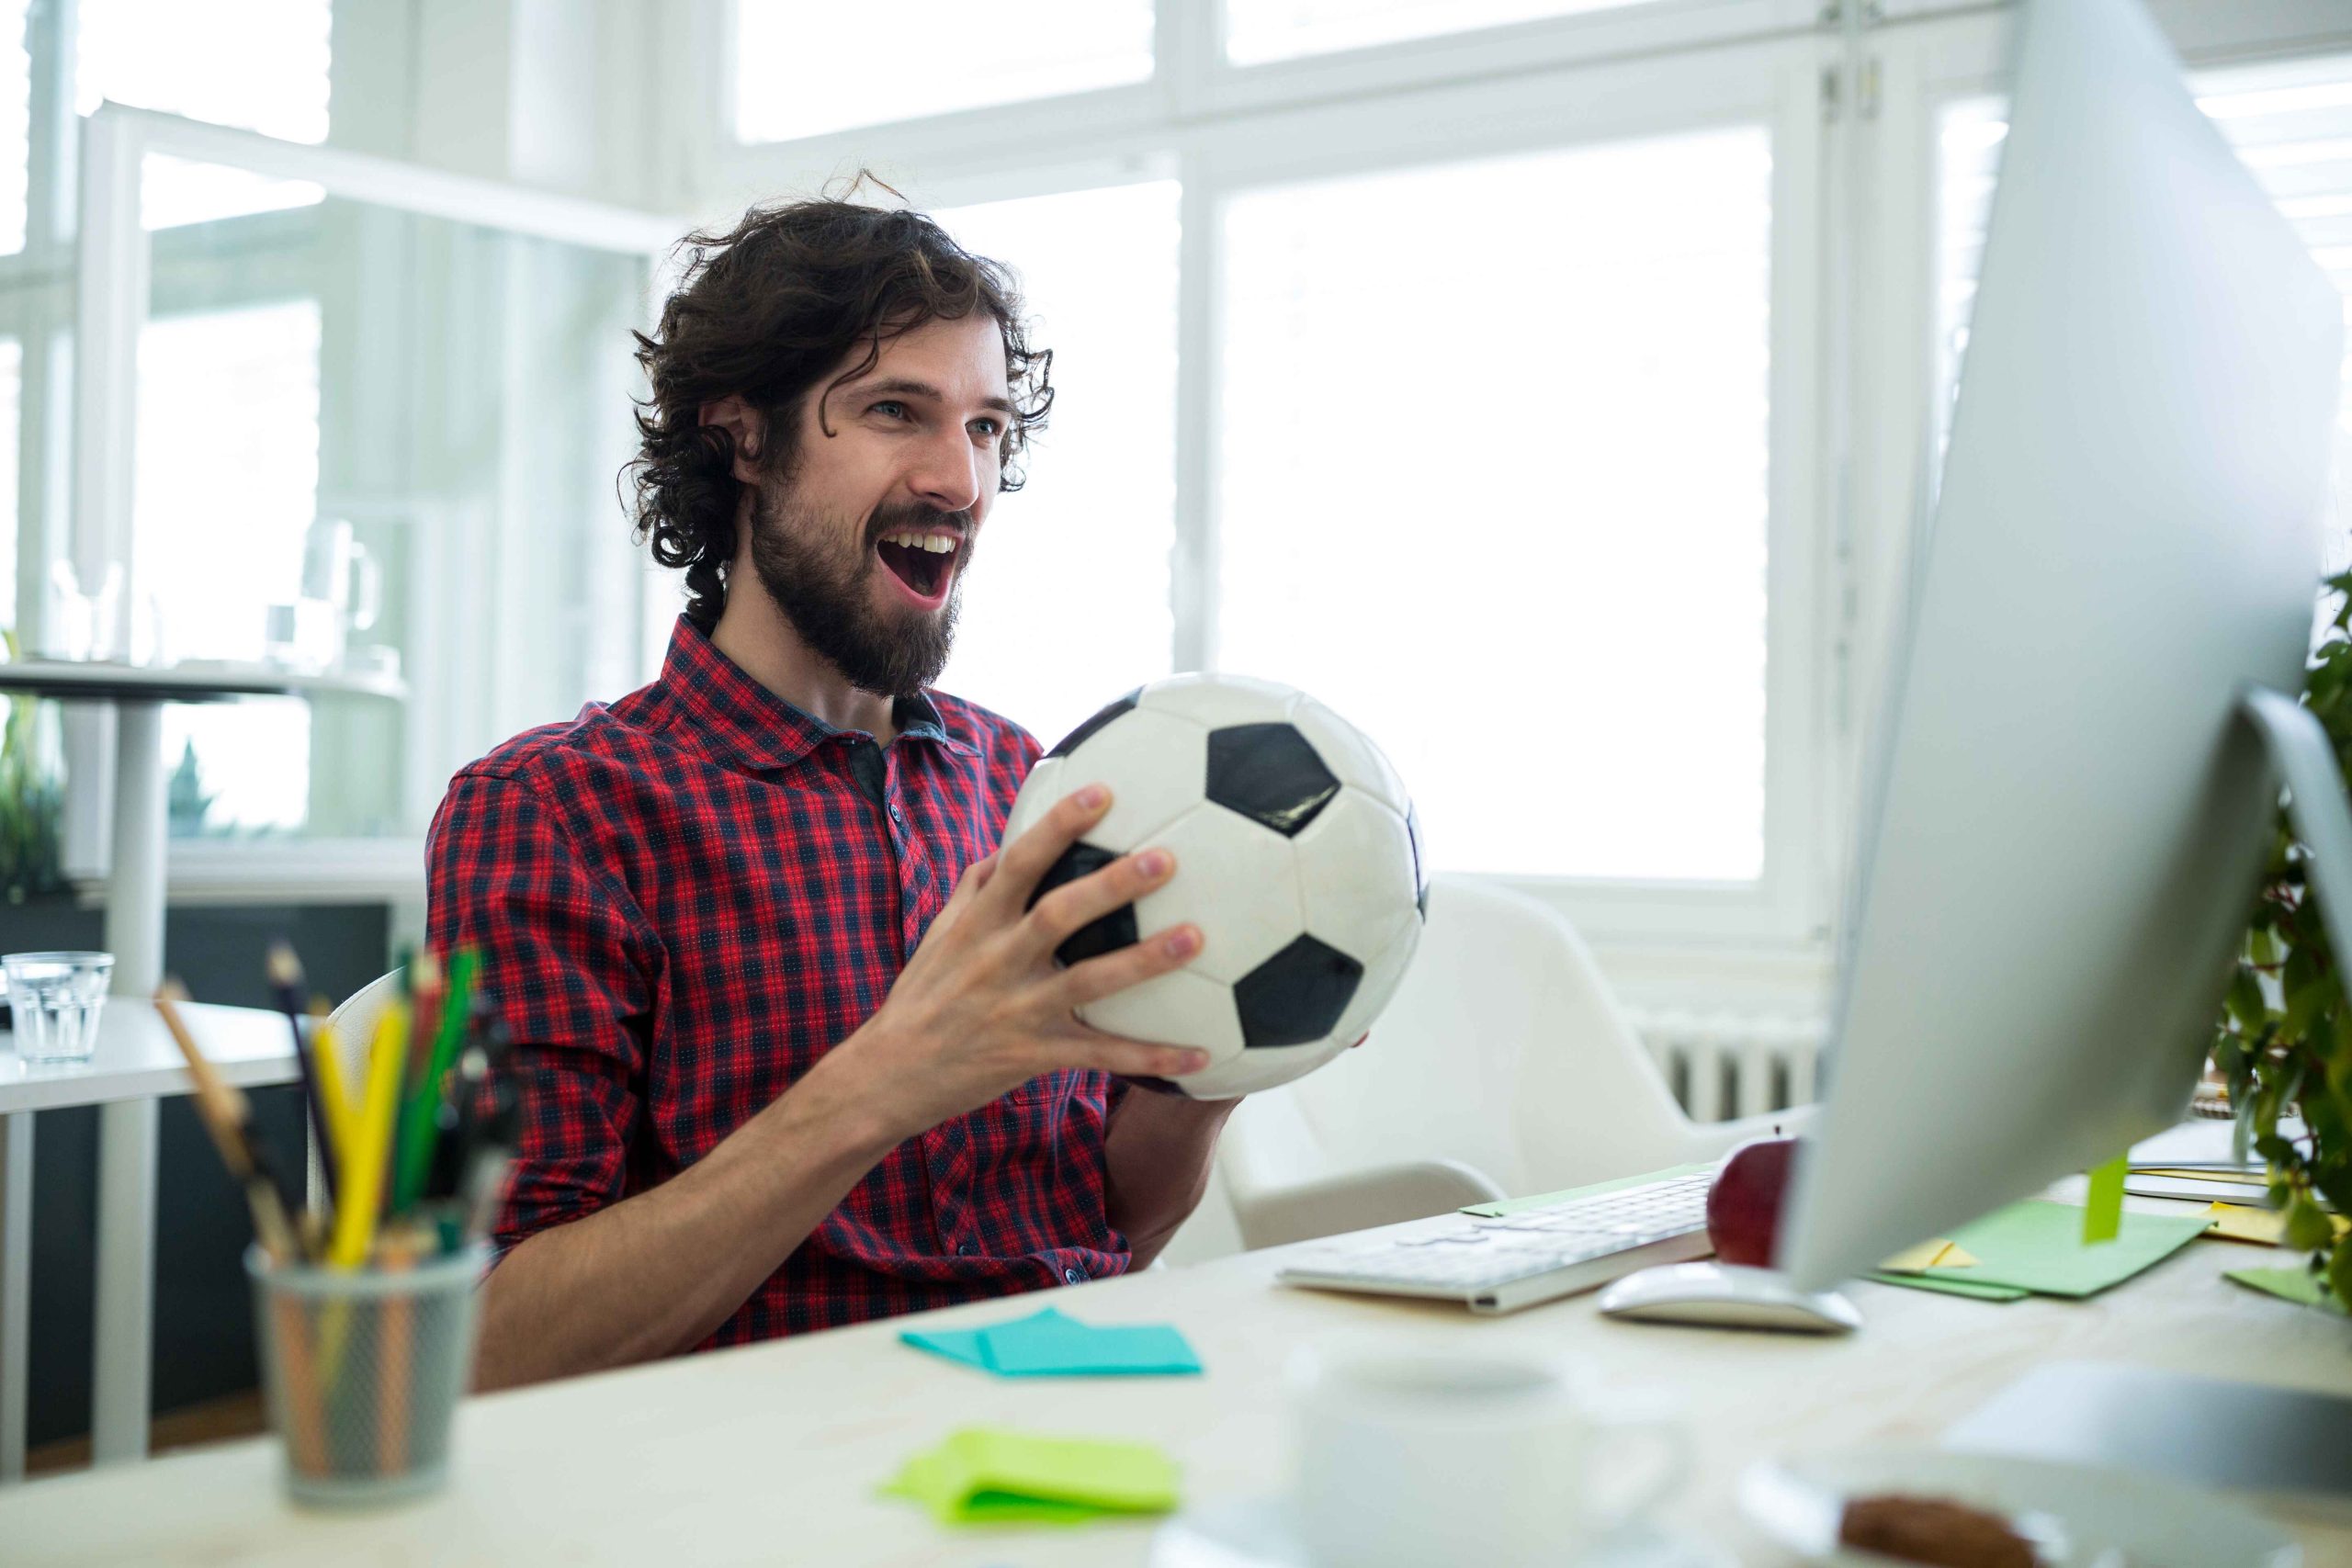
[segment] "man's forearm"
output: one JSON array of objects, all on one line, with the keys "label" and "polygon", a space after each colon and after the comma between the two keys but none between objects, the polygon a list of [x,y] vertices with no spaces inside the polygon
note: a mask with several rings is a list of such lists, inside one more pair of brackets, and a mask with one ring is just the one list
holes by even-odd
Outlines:
[{"label": "man's forearm", "polygon": [[1238,1100],[1202,1101],[1172,1094],[1131,1088],[1124,1096],[1105,1132],[1105,1155],[1108,1216],[1112,1224],[1127,1237],[1136,1269],[1148,1266],[1197,1206],[1206,1190],[1218,1134]]},{"label": "man's forearm", "polygon": [[477,1386],[488,1390],[631,1364],[689,1349],[726,1321],[899,1139],[850,1077],[820,1062],[803,1080],[673,1179],[577,1221],[543,1230],[517,1245],[491,1275],[483,1291]]}]

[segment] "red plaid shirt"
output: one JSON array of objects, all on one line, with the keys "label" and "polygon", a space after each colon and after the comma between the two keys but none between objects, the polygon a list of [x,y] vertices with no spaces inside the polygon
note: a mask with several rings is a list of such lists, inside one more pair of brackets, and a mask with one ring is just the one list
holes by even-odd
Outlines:
[{"label": "red plaid shirt", "polygon": [[[698,1159],[780,1095],[876,1010],[965,868],[995,849],[1012,801],[1040,748],[1017,726],[944,694],[899,703],[894,743],[825,725],[762,688],[682,618],[657,682],[612,704],[518,736],[455,776],[429,838],[429,940],[438,951],[476,948],[515,1045],[524,1130],[499,1247],[658,1185]],[[1103,1144],[1112,1089],[1105,1074],[1070,1070],[1044,1077],[894,1148],[707,1342],[727,1345],[1125,1271],[1131,1255],[1106,1216]]]}]

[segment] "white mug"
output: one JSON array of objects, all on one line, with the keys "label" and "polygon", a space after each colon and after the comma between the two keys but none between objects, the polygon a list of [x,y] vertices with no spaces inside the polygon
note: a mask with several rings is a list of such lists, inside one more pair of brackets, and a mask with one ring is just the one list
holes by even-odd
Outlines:
[{"label": "white mug", "polygon": [[1478,1568],[1555,1568],[1660,1502],[1681,1483],[1690,1459],[1687,1437],[1678,1425],[1601,1415],[1584,1399],[1569,1366],[1534,1350],[1357,1347],[1306,1354],[1292,1370],[1297,1427],[1296,1529],[1312,1562],[1358,1568],[1429,1568],[1441,1564],[1476,1564]]}]

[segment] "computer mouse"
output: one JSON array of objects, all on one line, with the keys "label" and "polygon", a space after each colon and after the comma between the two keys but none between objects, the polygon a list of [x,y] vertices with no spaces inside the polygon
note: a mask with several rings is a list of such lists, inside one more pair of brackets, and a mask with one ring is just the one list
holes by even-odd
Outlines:
[{"label": "computer mouse", "polygon": [[1598,1311],[1609,1316],[1681,1324],[1821,1334],[1848,1333],[1861,1325],[1860,1314],[1849,1300],[1836,1292],[1806,1292],[1796,1290],[1776,1270],[1702,1261],[1651,1268],[1628,1276],[1607,1288],[1597,1300]]}]

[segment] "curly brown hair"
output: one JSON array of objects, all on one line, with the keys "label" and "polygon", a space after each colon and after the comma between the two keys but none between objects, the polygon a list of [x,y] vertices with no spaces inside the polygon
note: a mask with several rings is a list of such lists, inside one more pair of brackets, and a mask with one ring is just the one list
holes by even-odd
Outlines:
[{"label": "curly brown hair", "polygon": [[[736,445],[728,430],[701,423],[700,410],[716,400],[737,395],[763,416],[767,435],[754,459],[761,473],[787,472],[795,454],[801,401],[823,381],[821,395],[873,368],[886,339],[936,319],[956,320],[986,310],[1001,329],[1014,412],[1002,438],[1001,491],[1018,491],[1025,477],[1016,462],[1032,433],[1044,427],[1053,398],[1049,351],[1030,346],[1017,283],[1003,265],[966,252],[932,218],[919,212],[828,197],[750,209],[729,232],[690,232],[678,246],[686,258],[678,288],[664,304],[655,334],[634,333],[650,389],[635,412],[641,448],[622,472],[635,491],[635,535],[662,565],[685,570],[688,617],[707,632],[725,603],[727,567],[735,556],[741,482],[732,476]],[[832,373],[862,343],[865,353],[851,368]],[[862,172],[843,197],[868,182],[899,195]]]}]

